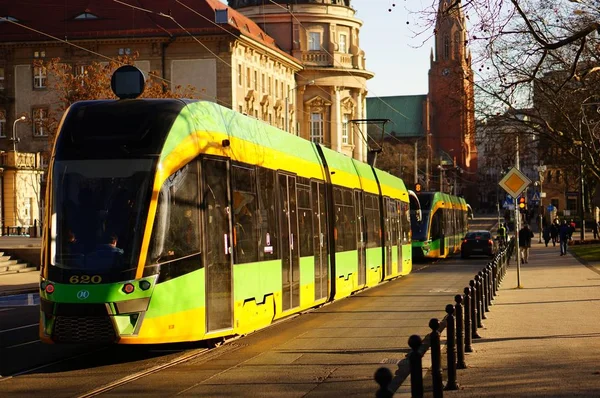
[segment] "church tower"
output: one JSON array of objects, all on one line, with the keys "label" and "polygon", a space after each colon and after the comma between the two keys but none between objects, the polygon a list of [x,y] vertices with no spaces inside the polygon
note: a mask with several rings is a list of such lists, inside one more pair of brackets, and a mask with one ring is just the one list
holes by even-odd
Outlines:
[{"label": "church tower", "polygon": [[461,3],[454,0],[440,0],[435,27],[435,48],[431,55],[429,77],[429,100],[431,108],[431,143],[434,157],[433,164],[441,163],[442,169],[450,169],[445,178],[455,181],[453,192],[464,195],[473,204],[477,197],[476,190],[477,154],[475,139],[473,74],[465,21]]}]

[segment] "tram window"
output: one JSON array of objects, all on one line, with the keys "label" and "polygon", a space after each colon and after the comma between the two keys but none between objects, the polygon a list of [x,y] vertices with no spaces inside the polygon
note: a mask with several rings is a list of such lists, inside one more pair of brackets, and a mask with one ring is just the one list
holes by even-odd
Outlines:
[{"label": "tram window", "polygon": [[233,202],[234,250],[234,259],[235,263],[243,263],[254,262],[258,260],[258,227],[255,221],[257,207],[255,170],[251,168],[234,165],[232,167]]},{"label": "tram window", "polygon": [[276,200],[275,181],[275,171],[264,168],[258,168],[258,191],[259,207],[257,224],[259,228],[258,243],[259,247],[258,254],[260,260],[271,260],[280,258],[278,248],[278,226],[277,214],[275,207]]},{"label": "tram window", "polygon": [[366,195],[367,200],[366,202],[369,207],[365,210],[365,214],[367,225],[367,248],[379,247],[381,246],[380,223],[380,219],[379,202],[377,197],[373,195]]},{"label": "tram window", "polygon": [[410,230],[411,232],[410,213],[409,204],[402,201],[400,205],[401,209],[401,213],[402,235],[402,243],[410,243],[411,241]]},{"label": "tram window", "polygon": [[298,207],[298,216],[300,239],[299,245],[300,247],[300,255],[301,257],[314,255],[313,248],[313,221],[310,197],[310,187],[298,184],[297,183]]},{"label": "tram window", "polygon": [[342,192],[340,188],[335,188],[333,189],[334,193],[334,202],[336,205],[339,204],[343,204],[343,201]]},{"label": "tram window", "polygon": [[335,208],[335,215],[336,219],[335,223],[336,233],[336,251],[347,251],[356,249],[356,219],[354,206],[353,191],[341,188],[334,188]]},{"label": "tram window", "polygon": [[[200,252],[201,245],[198,208],[198,165],[195,160],[167,178],[160,191],[150,247],[151,254],[148,258],[148,264],[158,263],[186,257]],[[201,264],[195,255],[187,261],[177,262],[177,270],[170,270],[175,275],[181,275],[199,268]]]},{"label": "tram window", "polygon": [[439,239],[441,236],[441,227],[442,221],[441,223],[442,214],[441,210],[439,210],[434,213],[432,220],[431,227],[431,239],[434,240]]}]

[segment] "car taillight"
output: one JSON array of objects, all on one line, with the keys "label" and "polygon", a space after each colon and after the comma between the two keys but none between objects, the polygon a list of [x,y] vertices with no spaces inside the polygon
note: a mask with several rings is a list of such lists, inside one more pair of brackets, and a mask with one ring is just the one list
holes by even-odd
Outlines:
[{"label": "car taillight", "polygon": [[490,238],[490,240],[488,240],[488,244],[492,246],[493,246],[493,242]]},{"label": "car taillight", "polygon": [[469,240],[465,239],[464,238],[463,243],[467,243],[468,241]]}]

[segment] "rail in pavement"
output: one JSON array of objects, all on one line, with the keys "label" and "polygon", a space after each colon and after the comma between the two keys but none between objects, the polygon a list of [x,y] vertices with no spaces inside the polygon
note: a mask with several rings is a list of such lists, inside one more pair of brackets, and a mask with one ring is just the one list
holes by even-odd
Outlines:
[{"label": "rail in pavement", "polygon": [[582,264],[570,254],[561,258],[558,247],[548,247],[534,242],[528,264],[521,265],[521,288],[517,288],[516,265],[512,262],[492,307],[479,334],[483,337],[473,342],[474,352],[466,355],[467,369],[459,370],[457,379],[461,389],[456,391],[445,391],[445,396],[458,397],[499,397],[540,396],[549,397],[600,396],[600,367],[597,353],[600,346],[600,333],[597,328],[600,315],[600,264]]}]

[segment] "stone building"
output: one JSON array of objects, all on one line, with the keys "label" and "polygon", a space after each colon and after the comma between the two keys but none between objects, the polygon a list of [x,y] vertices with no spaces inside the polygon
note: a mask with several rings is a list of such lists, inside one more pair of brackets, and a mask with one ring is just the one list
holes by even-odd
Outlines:
[{"label": "stone building", "polygon": [[[298,122],[297,130],[302,137],[323,143],[333,149],[363,161],[367,161],[366,127],[350,121],[366,119],[366,82],[375,75],[365,69],[365,53],[360,47],[359,34],[362,22],[356,18],[350,0],[292,0],[229,0],[228,4],[254,21],[272,38],[285,53],[290,54],[303,65],[303,70],[296,74],[296,84],[284,92],[293,106],[288,107],[290,121],[295,118]],[[295,130],[292,122],[286,129],[291,132]]]},{"label": "stone building", "polygon": [[[46,168],[50,148],[49,131],[57,126],[48,125],[48,115],[61,106],[56,92],[51,90],[52,76],[42,67],[33,65],[35,61],[57,58],[73,67],[73,74],[85,73],[85,65],[139,52],[136,65],[146,73],[153,72],[165,80],[173,87],[191,85],[195,87],[200,98],[213,101],[282,128],[288,125],[291,132],[295,134],[296,112],[289,111],[288,96],[297,86],[296,76],[303,68],[300,60],[280,49],[276,42],[250,19],[217,0],[196,1],[192,10],[181,3],[150,0],[138,1],[135,8],[115,2],[72,0],[53,4],[45,2],[33,7],[28,3],[17,1],[0,3],[0,132],[0,151],[39,153],[37,168]],[[31,202],[25,200],[16,211],[1,211],[2,225],[19,226],[38,218],[40,210],[36,208],[32,219],[8,214],[23,214]],[[330,103],[340,103],[340,109],[352,108],[349,99],[340,95],[339,101],[317,95],[309,101],[311,109],[330,110]],[[15,197],[8,179],[4,178],[4,199]],[[20,170],[19,161],[5,167]],[[27,119],[18,124],[22,115]]]}]

